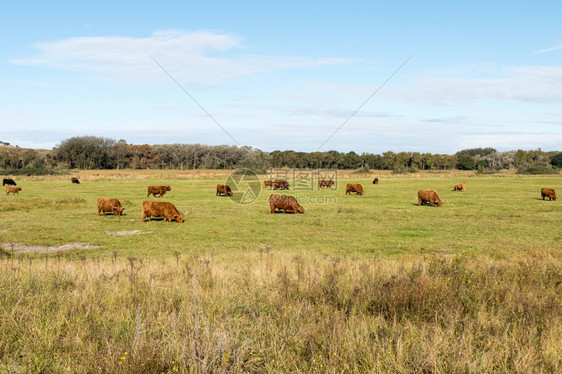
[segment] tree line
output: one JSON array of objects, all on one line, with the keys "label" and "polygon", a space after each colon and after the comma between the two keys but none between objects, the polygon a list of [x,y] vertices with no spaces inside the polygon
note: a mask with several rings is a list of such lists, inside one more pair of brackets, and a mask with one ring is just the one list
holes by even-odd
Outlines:
[{"label": "tree line", "polygon": [[391,170],[397,173],[415,172],[419,170],[476,170],[483,173],[494,172],[505,169],[515,169],[523,173],[550,173],[562,168],[562,152],[545,152],[541,150],[519,150],[500,152],[493,148],[475,148],[462,150],[453,155],[412,152],[397,152],[388,151],[381,154],[331,151],[323,152],[300,152],[289,150],[266,152],[247,146],[242,147],[225,145],[213,146],[198,144],[185,144],[141,145],[129,144],[125,141],[93,136],[79,136],[64,140],[51,150],[38,150],[7,146],[0,146],[0,168],[15,173],[22,170],[61,169],[177,169],[181,170],[198,169],[227,169],[248,168],[264,172],[268,169],[285,167],[292,168],[327,169]]}]

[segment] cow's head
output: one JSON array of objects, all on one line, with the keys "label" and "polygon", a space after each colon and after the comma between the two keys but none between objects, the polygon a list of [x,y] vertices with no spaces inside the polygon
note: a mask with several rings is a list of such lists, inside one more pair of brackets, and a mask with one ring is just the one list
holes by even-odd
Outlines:
[{"label": "cow's head", "polygon": [[444,201],[440,199],[436,201],[437,206],[441,207],[443,202]]},{"label": "cow's head", "polygon": [[176,216],[175,214],[173,218],[179,223],[183,223],[184,221],[184,216],[181,214],[177,214]]},{"label": "cow's head", "polygon": [[292,203],[289,210],[295,213],[302,214],[304,214],[305,210],[304,208],[297,203]]},{"label": "cow's head", "polygon": [[112,206],[113,215],[120,216],[121,216],[125,208],[124,208],[120,206]]},{"label": "cow's head", "polygon": [[361,189],[359,192],[359,195],[364,195],[364,190]]},{"label": "cow's head", "polygon": [[166,190],[169,191],[171,191],[171,186],[166,186]]}]

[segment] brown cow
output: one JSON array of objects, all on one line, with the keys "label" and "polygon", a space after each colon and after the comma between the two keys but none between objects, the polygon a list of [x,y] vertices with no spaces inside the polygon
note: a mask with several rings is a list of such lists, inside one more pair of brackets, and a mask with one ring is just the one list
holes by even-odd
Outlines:
[{"label": "brown cow", "polygon": [[273,183],[273,181],[269,180],[265,180],[264,183],[264,187],[272,187]]},{"label": "brown cow", "polygon": [[7,195],[11,193],[14,194],[18,194],[19,191],[22,191],[22,188],[18,187],[10,187],[8,186],[5,188],[6,194]]},{"label": "brown cow", "polygon": [[548,197],[551,202],[552,200],[556,201],[557,197],[555,191],[555,190],[547,188],[541,188],[541,195],[543,200],[545,200],[545,197]]},{"label": "brown cow", "polygon": [[171,191],[171,186],[148,186],[147,198],[148,197],[152,194],[155,197],[162,197],[167,191]]},{"label": "brown cow", "polygon": [[98,198],[97,202],[98,210],[98,215],[102,215],[99,213],[103,212],[104,216],[108,213],[112,213],[115,216],[121,216],[124,209],[121,204],[117,199],[111,198]]},{"label": "brown cow", "polygon": [[442,201],[438,196],[436,191],[432,189],[428,189],[430,190],[419,190],[418,193],[418,204],[421,205],[425,205],[427,204],[433,206],[442,206]]},{"label": "brown cow", "polygon": [[361,184],[347,184],[346,187],[346,195],[351,193],[354,192],[357,194],[362,195],[364,194],[364,191]]},{"label": "brown cow", "polygon": [[164,222],[171,222],[175,219],[179,223],[184,222],[184,217],[176,208],[172,203],[166,202],[144,201],[142,205],[142,217],[143,223],[147,217],[150,222],[152,217],[163,217]]},{"label": "brown cow", "polygon": [[77,179],[79,178],[73,177],[72,176],[71,181],[73,184],[80,184],[79,180]]},{"label": "brown cow", "polygon": [[268,200],[270,205],[270,212],[275,214],[276,209],[282,210],[284,214],[288,212],[291,213],[297,213],[302,214],[305,212],[304,208],[300,205],[294,197],[286,195],[271,194]]},{"label": "brown cow", "polygon": [[452,191],[466,191],[466,183],[464,182],[460,182],[456,184],[455,185]]},{"label": "brown cow", "polygon": [[379,180],[379,179],[375,177],[372,183],[374,184],[378,184]]},{"label": "brown cow", "polygon": [[334,185],[334,181],[332,180],[319,180],[318,182],[319,188],[330,188]]},{"label": "brown cow", "polygon": [[222,195],[227,196],[233,196],[233,193],[228,185],[217,184],[216,191],[216,196]]},{"label": "brown cow", "polygon": [[272,184],[273,190],[279,190],[277,189],[285,190],[289,190],[289,184],[287,181],[283,180],[274,180]]}]

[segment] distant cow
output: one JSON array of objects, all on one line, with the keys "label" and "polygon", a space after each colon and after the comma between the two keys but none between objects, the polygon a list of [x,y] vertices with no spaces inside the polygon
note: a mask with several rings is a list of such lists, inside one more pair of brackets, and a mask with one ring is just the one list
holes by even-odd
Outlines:
[{"label": "distant cow", "polygon": [[228,185],[217,184],[216,191],[216,196],[222,195],[227,196],[233,196],[233,193]]},{"label": "distant cow", "polygon": [[374,178],[374,179],[372,183],[374,184],[378,184],[379,180],[378,178]]},{"label": "distant cow", "polygon": [[319,188],[330,188],[334,185],[334,181],[332,180],[319,180],[318,182]]},{"label": "distant cow", "polygon": [[180,223],[184,222],[184,217],[176,208],[172,203],[166,202],[144,201],[142,205],[142,219],[144,222],[147,217],[150,222],[152,217],[163,217],[164,222],[172,222],[173,219]]},{"label": "distant cow", "polygon": [[289,184],[287,181],[283,180],[274,180],[272,184],[273,190],[280,190],[278,189],[285,190],[289,190]]},{"label": "distant cow", "polygon": [[11,187],[7,186],[5,189],[7,196],[10,193],[14,194],[18,194],[19,191],[22,191],[22,188],[18,187]]},{"label": "distant cow", "polygon": [[302,214],[305,212],[304,208],[300,205],[294,197],[286,195],[272,194],[268,199],[270,206],[270,213],[275,213],[276,209],[282,210],[284,214],[288,212],[291,213],[297,213]]},{"label": "distant cow", "polygon": [[147,198],[148,197],[152,194],[155,197],[162,197],[167,191],[171,191],[171,186],[148,186]]},{"label": "distant cow", "polygon": [[269,180],[265,180],[264,183],[264,187],[272,187],[273,183],[273,181]]},{"label": "distant cow", "polygon": [[433,206],[442,206],[442,201],[438,196],[436,191],[432,189],[428,189],[430,190],[419,190],[418,193],[418,204],[421,205],[425,205],[427,204]]},{"label": "distant cow", "polygon": [[452,191],[466,191],[466,183],[464,182],[460,182],[456,184],[455,185]]},{"label": "distant cow", "polygon": [[346,187],[346,195],[351,193],[353,192],[357,194],[362,195],[364,194],[364,191],[361,184],[347,184]]},{"label": "distant cow", "polygon": [[97,202],[98,210],[98,215],[101,215],[101,211],[105,216],[107,213],[111,213],[115,216],[121,216],[124,209],[121,204],[117,199],[111,198],[98,198]]},{"label": "distant cow", "polygon": [[552,189],[546,188],[542,188],[541,191],[541,196],[544,201],[546,196],[547,197],[552,201],[552,200],[556,201],[557,197],[555,191]]},{"label": "distant cow", "polygon": [[9,178],[4,178],[3,181],[3,186],[6,185],[16,186],[16,184],[14,180]]},{"label": "distant cow", "polygon": [[72,176],[71,181],[73,184],[80,184],[79,180],[77,179],[79,178],[73,177]]}]

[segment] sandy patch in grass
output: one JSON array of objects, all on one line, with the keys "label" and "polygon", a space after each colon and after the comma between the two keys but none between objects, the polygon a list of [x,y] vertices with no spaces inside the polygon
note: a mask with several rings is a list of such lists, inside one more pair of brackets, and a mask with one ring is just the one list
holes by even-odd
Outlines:
[{"label": "sandy patch in grass", "polygon": [[102,246],[79,242],[73,243],[68,243],[57,246],[31,246],[19,243],[2,243],[2,247],[7,251],[12,251],[19,253],[46,253],[62,251],[76,249],[90,249],[99,248]]},{"label": "sandy patch in grass", "polygon": [[121,231],[105,231],[106,234],[110,236],[123,236],[128,235],[145,234],[152,233],[152,231],[143,232],[142,230],[123,230]]}]

